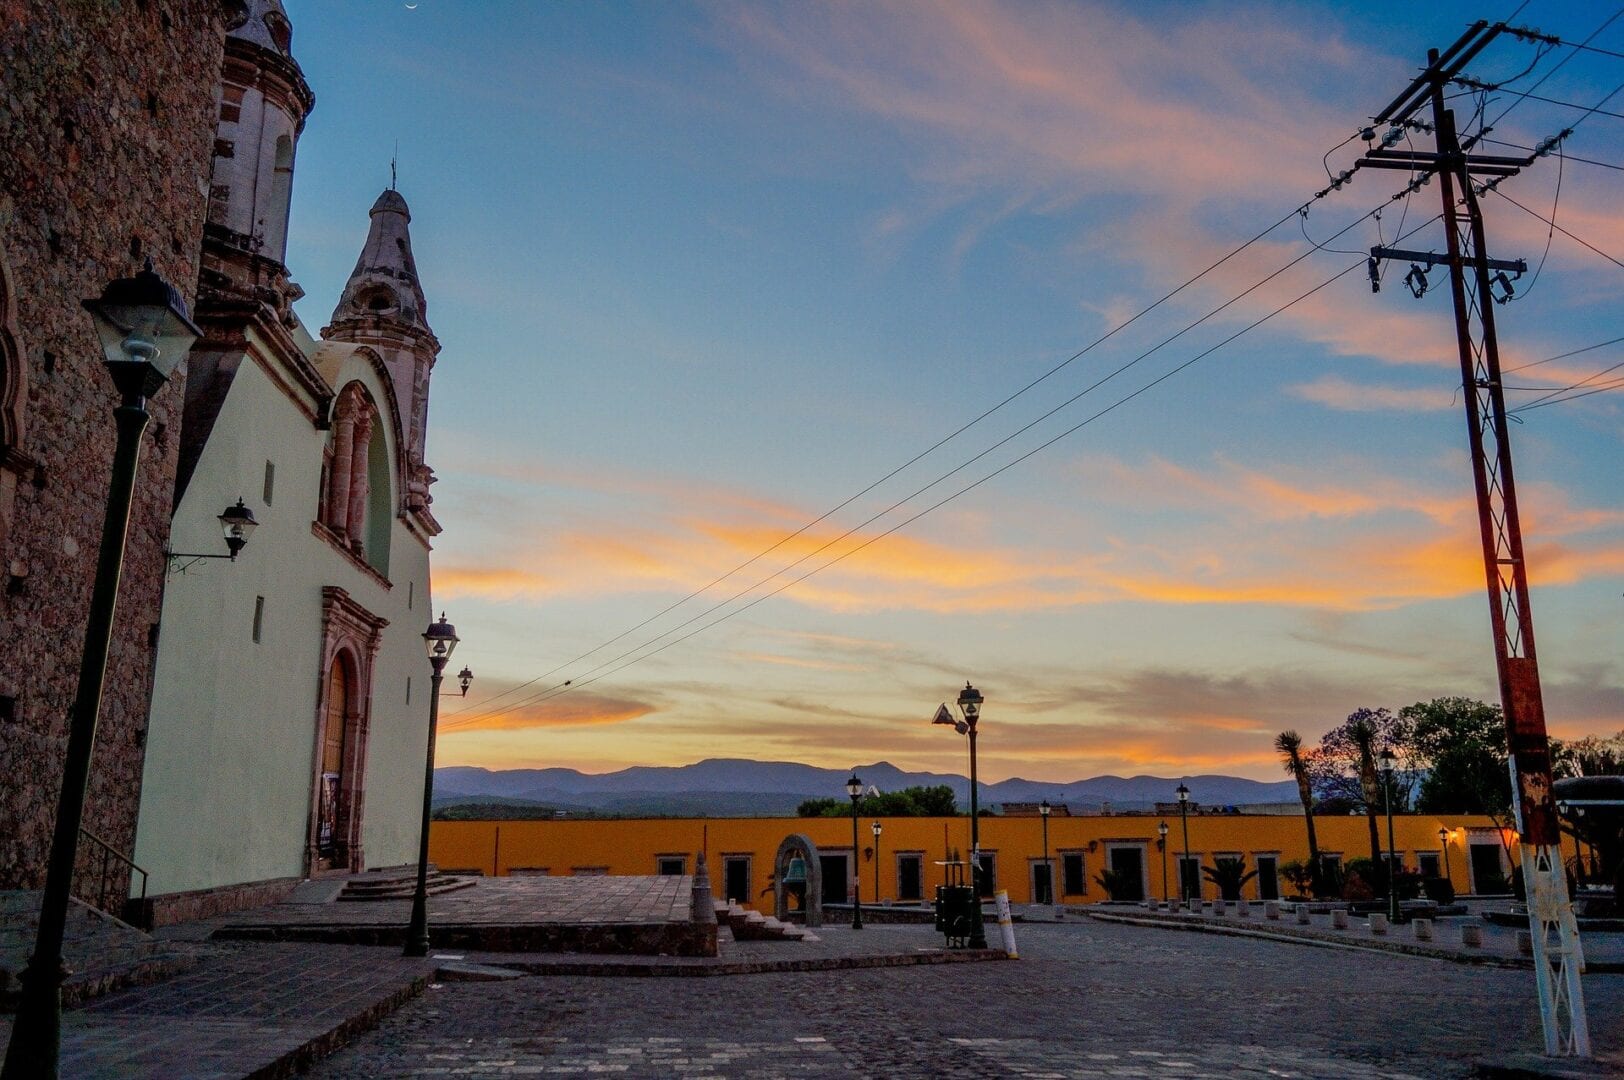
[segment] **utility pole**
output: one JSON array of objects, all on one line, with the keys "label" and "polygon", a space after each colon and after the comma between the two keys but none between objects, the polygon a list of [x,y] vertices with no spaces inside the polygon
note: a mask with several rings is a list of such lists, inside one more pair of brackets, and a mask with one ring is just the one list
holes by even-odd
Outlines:
[{"label": "utility pole", "polygon": [[[1581,980],[1584,959],[1563,869],[1546,730],[1496,336],[1493,301],[1504,303],[1511,295],[1505,271],[1522,265],[1489,259],[1474,175],[1507,178],[1535,159],[1469,154],[1460,141],[1453,112],[1445,106],[1445,86],[1506,27],[1478,22],[1443,54],[1430,50],[1428,67],[1374,121],[1403,128],[1423,105],[1430,104],[1436,145],[1433,154],[1372,149],[1360,164],[1437,174],[1440,183],[1448,254],[1428,257],[1429,265],[1448,265],[1501,698],[1506,725],[1515,818],[1519,839],[1546,1053],[1552,1056],[1591,1056]],[[1411,255],[1380,247],[1372,249],[1373,283],[1379,259]],[[1413,267],[1410,282],[1418,298],[1425,290],[1425,272]],[[1506,295],[1495,296],[1496,283]]]}]

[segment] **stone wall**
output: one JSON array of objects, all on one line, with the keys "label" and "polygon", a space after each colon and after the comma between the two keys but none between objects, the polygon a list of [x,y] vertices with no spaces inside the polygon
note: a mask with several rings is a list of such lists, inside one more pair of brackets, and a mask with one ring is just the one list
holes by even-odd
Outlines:
[{"label": "stone wall", "polygon": [[[0,511],[0,638],[12,651],[0,675],[0,889],[36,888],[43,880],[111,463],[115,394],[101,366],[91,321],[78,302],[152,257],[158,271],[192,299],[198,274],[225,25],[242,7],[228,0],[0,0],[0,274],[9,285],[17,368],[0,369],[0,397],[24,384],[18,445],[0,448],[11,505]],[[124,853],[132,849],[184,388],[183,369],[153,398],[136,493],[84,826]]]}]

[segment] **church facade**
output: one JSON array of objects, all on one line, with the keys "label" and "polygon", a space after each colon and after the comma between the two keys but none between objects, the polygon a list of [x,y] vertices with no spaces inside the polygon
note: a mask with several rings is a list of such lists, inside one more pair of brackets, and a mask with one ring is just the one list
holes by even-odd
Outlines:
[{"label": "church facade", "polygon": [[242,499],[260,525],[236,560],[177,560],[165,588],[134,861],[150,874],[147,919],[161,923],[263,900],[307,877],[403,863],[416,856],[430,690],[421,634],[431,620],[429,553],[440,527],[429,509],[432,474],[424,460],[430,374],[438,351],[411,248],[409,206],[392,187],[377,197],[354,271],[318,339],[291,311],[301,294],[283,263],[297,138],[313,100],[290,51],[291,35],[277,0],[255,0],[248,20],[227,35],[214,173],[196,315],[204,335],[190,354],[171,543],[177,551],[204,552],[219,544],[218,514]]},{"label": "church facade", "polygon": [[[279,0],[179,0],[101,19],[99,6],[22,2],[19,18],[0,25],[0,92],[22,107],[0,112],[0,136],[19,152],[0,156],[0,537],[5,554],[0,630],[22,649],[0,682],[0,888],[37,888],[43,878],[111,453],[113,393],[100,369],[91,324],[76,303],[150,257],[187,298],[203,337],[150,406],[155,417],[144,448],[84,826],[113,853],[113,889],[90,880],[96,856],[82,858],[75,894],[117,912],[116,898],[143,891],[121,858],[145,871],[143,920],[169,922],[272,899],[302,879],[415,859],[429,712],[429,669],[420,635],[431,621],[429,549],[440,528],[430,509],[433,474],[424,459],[430,375],[438,351],[411,248],[409,206],[392,187],[355,213],[359,260],[325,327],[313,334],[292,310],[302,294],[285,265],[297,141],[315,99],[292,53],[293,31]],[[241,502],[259,526],[234,560],[224,555],[218,515]],[[139,53],[152,59],[137,75],[111,59]]]}]

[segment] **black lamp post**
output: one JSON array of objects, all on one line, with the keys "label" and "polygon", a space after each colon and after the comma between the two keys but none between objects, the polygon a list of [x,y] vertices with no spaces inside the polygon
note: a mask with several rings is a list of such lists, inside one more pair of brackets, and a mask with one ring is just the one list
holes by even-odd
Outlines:
[{"label": "black lamp post", "polygon": [[871,829],[874,840],[874,876],[875,880],[874,893],[874,903],[879,905],[880,899],[880,840],[882,832],[882,823],[878,820],[871,822]]},{"label": "black lamp post", "polygon": [[1043,863],[1045,884],[1044,895],[1040,902],[1053,905],[1052,872],[1049,856],[1048,831],[1048,823],[1052,808],[1045,798],[1039,805],[1039,812],[1042,824]]},{"label": "black lamp post", "polygon": [[1389,919],[1396,924],[1398,918],[1398,902],[1396,882],[1397,868],[1395,858],[1393,811],[1393,782],[1396,756],[1390,747],[1380,752],[1381,768],[1383,777],[1386,807],[1388,842],[1387,884]]},{"label": "black lamp post", "polygon": [[453,626],[442,617],[430,626],[423,635],[432,671],[424,786],[416,885],[404,952],[409,957],[426,957],[429,947],[426,908],[427,872],[435,747],[440,690],[446,665],[459,640]]},{"label": "black lamp post", "polygon": [[1158,837],[1157,845],[1161,855],[1163,886],[1163,898],[1164,902],[1170,899],[1167,868],[1166,841],[1169,830],[1168,823],[1164,820],[1159,822],[1157,827]]},{"label": "black lamp post", "polygon": [[458,674],[461,696],[466,697],[468,691],[475,674],[466,665]]},{"label": "black lamp post", "polygon": [[1438,833],[1445,862],[1445,877],[1453,886],[1450,862],[1451,832],[1445,827],[1441,827]]},{"label": "black lamp post", "polygon": [[858,825],[858,806],[863,790],[863,784],[854,772],[846,785],[852,804],[853,854],[853,866],[850,882],[852,891],[853,913],[852,929],[863,929],[860,900],[860,873],[858,867],[858,861],[860,853]]},{"label": "black lamp post", "polygon": [[68,744],[34,951],[21,977],[21,993],[3,1069],[4,1080],[33,1080],[58,1076],[63,970],[61,952],[121,574],[142,434],[150,422],[145,399],[159,390],[199,335],[181,295],[155,272],[150,261],[134,276],[109,283],[100,298],[85,301],[103,348],[103,361],[121,398],[114,411],[116,443],[75,699],[68,721]]},{"label": "black lamp post", "polygon": [[1190,855],[1189,850],[1188,820],[1187,815],[1190,791],[1182,781],[1176,790],[1179,807],[1183,837],[1183,855],[1179,871],[1181,883],[1181,897],[1187,904],[1191,899],[1187,873]]},{"label": "black lamp post", "polygon": [[971,878],[974,898],[969,947],[983,949],[987,947],[981,901],[982,893],[980,887],[982,871],[979,844],[978,782],[977,775],[977,724],[984,697],[968,681],[956,701],[963,715],[969,742],[971,839]]}]

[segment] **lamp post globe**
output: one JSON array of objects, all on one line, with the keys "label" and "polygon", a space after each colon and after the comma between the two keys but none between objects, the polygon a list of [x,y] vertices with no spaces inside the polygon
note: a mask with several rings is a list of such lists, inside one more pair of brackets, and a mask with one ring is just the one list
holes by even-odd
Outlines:
[{"label": "lamp post globe", "polygon": [[9,1080],[58,1076],[61,1022],[62,949],[74,869],[108,661],[142,437],[150,419],[145,400],[160,389],[200,335],[179,292],[155,272],[150,259],[138,274],[108,283],[100,297],[83,301],[102,347],[103,362],[121,398],[113,412],[116,436],[95,574],[91,592],[75,698],[69,717],[61,785],[33,952],[23,973],[12,1034],[0,1075]]},{"label": "lamp post globe", "polygon": [[863,928],[861,913],[860,892],[860,876],[858,865],[860,854],[858,823],[858,806],[863,790],[862,782],[854,772],[846,784],[846,789],[851,800],[852,808],[853,862],[849,881],[853,906],[853,914],[852,929],[857,930]]},{"label": "lamp post globe", "polygon": [[984,699],[982,694],[967,681],[956,702],[961,711],[969,744],[970,779],[971,851],[971,884],[973,895],[970,948],[985,949],[987,945],[981,901],[981,862],[979,846],[978,776],[977,771],[977,724]]},{"label": "lamp post globe", "polygon": [[440,619],[429,626],[422,636],[431,668],[431,687],[419,849],[415,892],[403,955],[414,957],[426,956],[429,948],[426,908],[426,884],[436,736],[439,696],[445,668],[460,639],[442,612]]},{"label": "lamp post globe", "polygon": [[1190,857],[1188,823],[1188,806],[1190,791],[1182,781],[1176,790],[1180,813],[1183,841],[1183,852],[1179,870],[1182,900],[1187,903],[1192,899],[1187,872]]}]

